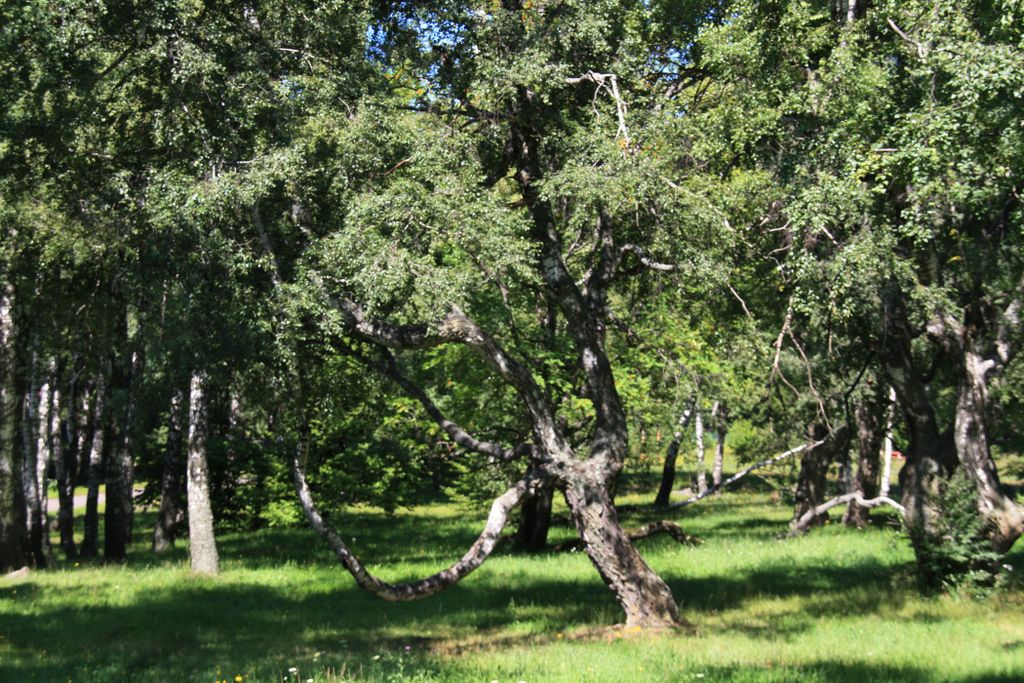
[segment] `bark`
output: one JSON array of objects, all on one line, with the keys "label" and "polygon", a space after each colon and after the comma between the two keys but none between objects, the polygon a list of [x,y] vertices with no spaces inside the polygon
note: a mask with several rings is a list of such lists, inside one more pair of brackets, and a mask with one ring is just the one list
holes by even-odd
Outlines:
[{"label": "bark", "polygon": [[13,289],[6,281],[0,280],[0,574],[27,565],[24,548],[27,541],[23,516],[19,511],[24,504],[19,493],[21,482],[21,460],[16,437],[16,407],[14,379],[14,346]]},{"label": "bark", "polygon": [[695,441],[696,449],[696,469],[697,487],[698,495],[705,494],[708,487],[705,464],[704,431],[701,410],[697,407],[694,412]]},{"label": "bark", "polygon": [[131,353],[130,363],[126,364],[120,358],[114,365],[114,375],[112,385],[118,399],[115,413],[116,421],[115,428],[116,438],[109,453],[110,457],[105,469],[106,481],[106,497],[104,543],[104,558],[106,562],[123,562],[132,539],[134,513],[134,469],[135,423],[143,363],[141,351],[136,350]]},{"label": "bark", "polygon": [[806,532],[815,522],[821,516],[834,507],[845,504],[854,505],[867,509],[885,505],[892,507],[901,515],[905,513],[905,508],[897,502],[886,496],[878,496],[871,499],[865,498],[859,490],[838,496],[807,511],[799,518],[794,520],[790,527],[789,536],[793,537]]},{"label": "bark", "polygon": [[[797,525],[802,517],[826,501],[826,476],[830,463],[840,458],[849,445],[849,429],[844,425],[830,434],[827,427],[816,420],[809,425],[807,433],[808,443],[823,441],[823,445],[815,449],[806,449],[803,454],[795,492],[795,500],[794,513],[791,522],[791,528]],[[820,516],[814,516],[815,523],[820,522]]]},{"label": "bark", "polygon": [[979,511],[993,524],[992,539],[994,548],[1001,553],[1007,552],[1024,530],[1024,509],[1005,493],[1000,482],[997,469],[991,455],[987,427],[987,405],[988,391],[986,375],[991,368],[991,363],[984,360],[978,352],[971,348],[969,342],[965,346],[960,365],[955,409],[954,440],[959,461],[969,479],[973,482],[978,493]]},{"label": "bark", "polygon": [[678,419],[676,430],[666,452],[660,486],[654,502],[655,507],[664,508],[669,505],[671,493],[674,486],[675,479],[676,463],[684,431],[690,422],[693,406],[691,401],[686,407]]},{"label": "bark", "polygon": [[87,492],[86,509],[84,519],[84,535],[79,555],[83,558],[95,558],[98,553],[98,501],[100,484],[103,480],[104,456],[107,439],[107,409],[106,382],[102,374],[97,380],[93,393],[91,409],[93,428],[88,450]]},{"label": "bark", "polygon": [[522,505],[521,516],[515,539],[518,547],[529,552],[539,552],[545,549],[551,522],[553,498],[554,491],[552,487],[545,487],[529,498]]},{"label": "bark", "polygon": [[219,562],[214,533],[207,456],[208,415],[206,391],[207,377],[204,371],[193,371],[190,386],[187,487],[189,530],[189,552],[192,571],[201,574],[218,574]]},{"label": "bark", "polygon": [[181,502],[180,480],[184,400],[184,390],[179,387],[174,389],[171,399],[167,427],[167,439],[165,444],[161,482],[161,500],[153,537],[153,550],[159,553],[173,548],[178,526],[184,518]]},{"label": "bark", "polygon": [[[652,522],[639,528],[626,530],[626,534],[630,541],[642,540],[660,534],[670,535],[673,539],[682,544],[694,546],[702,544],[702,539],[684,532],[682,528],[677,523],[667,520],[661,520],[656,522]],[[577,538],[553,546],[552,550],[558,551],[577,550],[584,549],[585,545],[581,539]]]},{"label": "bark", "polygon": [[715,401],[712,411],[712,416],[714,423],[716,435],[716,444],[712,472],[712,486],[716,489],[720,489],[722,482],[724,459],[724,446],[728,431],[728,411],[724,404]]},{"label": "bark", "polygon": [[[60,393],[60,398],[54,400],[54,411],[51,417],[50,428],[50,436],[53,446],[53,460],[57,481],[59,505],[57,518],[61,547],[66,559],[73,560],[77,557],[77,550],[74,538],[74,486],[77,443],[76,429],[71,425],[76,419],[74,407],[77,401],[74,380],[71,380],[67,394]],[[54,377],[55,385],[60,373]]]},{"label": "bark", "polygon": [[[854,411],[854,418],[856,426],[857,460],[856,476],[848,493],[860,493],[860,498],[872,499],[879,495],[880,456],[887,426],[885,418],[888,406],[887,393],[883,387],[876,385],[877,388],[858,403]],[[863,529],[868,523],[868,508],[854,500],[849,504],[843,518],[844,525]]]},{"label": "bark", "polygon": [[28,392],[23,395],[21,429],[23,456],[22,484],[27,534],[32,561],[36,568],[48,567],[50,558],[46,511],[46,467],[48,452],[46,441],[49,418],[50,386],[48,382],[38,385],[35,355],[33,354]]},{"label": "bark", "polygon": [[646,563],[631,543],[627,534],[619,524],[617,513],[608,495],[607,486],[601,475],[593,470],[593,464],[581,463],[566,484],[565,497],[586,552],[607,586],[613,592],[626,615],[626,625],[653,628],[673,627],[687,624],[681,617],[676,603],[668,586]]}]

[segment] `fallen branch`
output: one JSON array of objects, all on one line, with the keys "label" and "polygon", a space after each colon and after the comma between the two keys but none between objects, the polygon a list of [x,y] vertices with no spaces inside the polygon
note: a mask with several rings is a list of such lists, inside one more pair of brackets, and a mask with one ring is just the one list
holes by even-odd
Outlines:
[{"label": "fallen branch", "polygon": [[753,471],[778,462],[795,454],[816,448],[825,442],[825,438],[812,444],[805,444],[758,462],[738,472],[724,481],[720,485],[710,487],[703,493],[669,505],[665,508],[670,510],[690,505],[731,485]]}]

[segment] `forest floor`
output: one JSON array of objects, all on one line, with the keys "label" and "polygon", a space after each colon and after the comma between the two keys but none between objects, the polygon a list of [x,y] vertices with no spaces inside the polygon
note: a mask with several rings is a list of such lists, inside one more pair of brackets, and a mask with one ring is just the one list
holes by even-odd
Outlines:
[{"label": "forest floor", "polygon": [[[339,681],[751,681],[907,681],[1007,682],[1024,680],[1024,589],[1015,570],[1009,585],[980,600],[961,595],[922,599],[914,590],[910,547],[887,512],[875,512],[871,529],[857,532],[833,523],[798,539],[780,540],[790,508],[768,489],[724,494],[668,515],[705,542],[692,548],[660,536],[638,542],[642,553],[669,584],[696,633],[640,634],[614,626],[622,615],[585,555],[578,552],[520,555],[504,550],[452,590],[416,603],[385,603],[359,590],[315,534],[304,527],[221,534],[222,575],[208,580],[190,575],[183,543],[167,556],[155,557],[148,549],[153,513],[139,515],[136,542],[124,567],[72,563],[16,579],[0,579],[0,681],[23,682]],[[398,581],[430,574],[460,556],[477,535],[483,515],[458,505],[433,505],[391,515],[361,508],[334,515],[353,548],[385,578]],[[661,517],[652,512],[628,514],[629,527]],[[623,495],[626,504],[645,504],[651,495]],[[570,528],[554,528],[553,542],[572,536]],[[1017,551],[1007,562],[1024,568],[1024,553]]]}]

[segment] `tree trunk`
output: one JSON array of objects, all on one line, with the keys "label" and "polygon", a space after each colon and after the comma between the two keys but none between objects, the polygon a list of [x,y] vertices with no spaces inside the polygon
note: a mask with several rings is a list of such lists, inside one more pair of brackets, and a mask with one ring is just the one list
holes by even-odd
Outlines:
[{"label": "tree trunk", "polygon": [[958,458],[966,474],[977,490],[979,511],[993,524],[992,537],[993,545],[998,552],[1005,554],[1024,530],[1024,509],[1003,491],[995,464],[991,455],[987,429],[987,382],[986,375],[992,364],[986,361],[972,348],[969,340],[965,340],[963,358],[959,368],[954,428],[954,441]]},{"label": "tree trunk", "polygon": [[117,436],[110,451],[110,458],[105,469],[106,479],[106,495],[104,549],[104,559],[108,562],[121,562],[125,559],[132,537],[134,510],[134,474],[135,420],[142,370],[142,352],[137,350],[131,353],[131,362],[125,367],[123,360],[115,364],[115,371],[112,383],[118,398],[115,414],[117,422],[114,426]]},{"label": "tree trunk", "polygon": [[183,513],[181,505],[180,478],[184,397],[184,390],[178,387],[173,390],[168,418],[168,432],[164,453],[161,483],[161,498],[160,507],[154,531],[153,550],[159,553],[173,548],[178,525],[183,521]]},{"label": "tree trunk", "polygon": [[712,415],[716,432],[716,445],[712,471],[712,486],[716,489],[720,489],[722,483],[724,459],[724,446],[728,431],[728,411],[724,404],[715,401],[712,411]]},{"label": "tree trunk", "polygon": [[23,445],[25,449],[23,481],[28,537],[34,564],[39,568],[46,568],[52,564],[52,552],[50,548],[47,509],[47,467],[50,455],[49,442],[47,438],[51,400],[51,387],[48,380],[36,389],[35,371],[33,367],[29,393],[25,396],[22,426]]},{"label": "tree trunk", "polygon": [[697,407],[694,412],[695,441],[696,451],[696,470],[697,488],[698,496],[706,493],[708,487],[705,463],[704,433],[701,409]]},{"label": "tree trunk", "polygon": [[[854,417],[856,425],[857,455],[857,473],[850,492],[860,492],[863,499],[872,499],[879,495],[880,454],[886,429],[885,415],[887,411],[888,403],[884,387],[876,385],[875,390],[863,398],[857,405],[854,411]],[[842,520],[847,526],[863,528],[867,525],[869,509],[856,502],[850,502]]]},{"label": "tree trunk", "polygon": [[654,502],[655,507],[664,507],[668,506],[675,479],[676,463],[683,433],[690,421],[693,407],[692,403],[687,405],[679,418],[676,430],[666,452],[660,486]]},{"label": "tree trunk", "polygon": [[[71,425],[76,418],[74,407],[77,401],[74,379],[72,380],[67,394],[61,393],[53,402],[54,409],[50,420],[50,436],[53,446],[53,458],[56,474],[59,505],[57,518],[61,547],[66,559],[70,561],[77,557],[77,550],[74,538],[74,487],[77,440],[76,428]],[[56,387],[60,373],[57,373],[53,378]]]},{"label": "tree trunk", "polygon": [[[809,448],[803,452],[795,493],[795,504],[791,527],[797,523],[806,513],[814,509],[826,500],[826,476],[830,463],[842,457],[843,452],[848,449],[849,431],[845,425],[830,434],[827,427],[822,423],[815,421],[810,424],[807,431],[808,444],[826,440],[820,447],[813,449]],[[820,524],[823,518],[817,518],[815,523]]]},{"label": "tree trunk", "polygon": [[98,505],[99,487],[103,480],[104,454],[107,431],[106,383],[102,374],[97,380],[93,393],[91,409],[93,426],[91,440],[89,446],[87,479],[88,485],[84,526],[84,535],[79,555],[83,558],[94,558],[98,554]]},{"label": "tree trunk", "polygon": [[213,517],[209,491],[209,479],[207,463],[207,440],[208,418],[206,400],[206,374],[201,371],[194,371],[191,378],[190,395],[187,490],[189,529],[189,548],[191,567],[194,572],[204,574],[217,574],[219,562],[213,527]]},{"label": "tree trunk", "polygon": [[0,280],[0,574],[27,565],[24,548],[27,541],[22,508],[24,504],[20,492],[22,472],[16,436],[16,408],[14,381],[15,370],[13,302],[13,288],[6,282]]},{"label": "tree trunk", "polygon": [[529,552],[539,552],[545,549],[551,521],[554,488],[549,486],[542,489],[524,502],[522,506],[520,522],[515,537],[516,543],[520,548]]},{"label": "tree trunk", "polygon": [[686,624],[666,583],[645,563],[618,522],[617,513],[608,496],[605,482],[582,463],[566,482],[565,495],[573,519],[589,557],[625,612],[627,625],[647,628],[675,627]]}]

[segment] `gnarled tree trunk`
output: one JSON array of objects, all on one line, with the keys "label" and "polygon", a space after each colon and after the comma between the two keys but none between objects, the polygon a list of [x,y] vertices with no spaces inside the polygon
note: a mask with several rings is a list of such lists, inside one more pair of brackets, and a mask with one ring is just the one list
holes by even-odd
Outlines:
[{"label": "gnarled tree trunk", "polygon": [[619,523],[617,513],[607,493],[607,484],[584,463],[565,482],[565,496],[573,519],[584,545],[584,549],[609,589],[613,592],[626,614],[626,625],[649,628],[674,627],[683,624],[677,605],[667,585],[644,561]]}]

